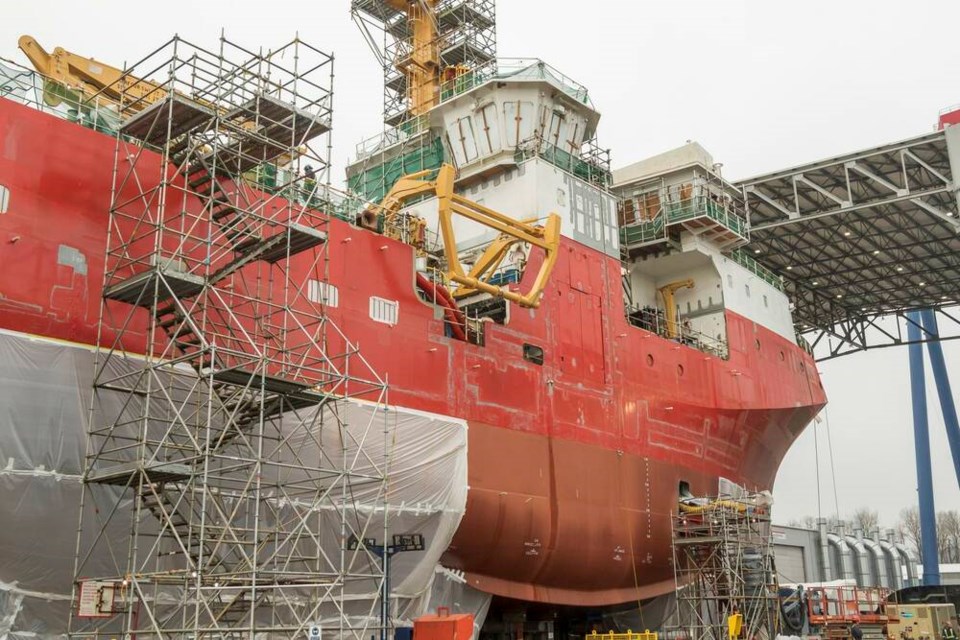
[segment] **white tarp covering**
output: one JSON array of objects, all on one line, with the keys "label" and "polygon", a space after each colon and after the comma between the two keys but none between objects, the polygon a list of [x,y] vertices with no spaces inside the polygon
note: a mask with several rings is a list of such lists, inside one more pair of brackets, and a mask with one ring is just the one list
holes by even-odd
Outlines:
[{"label": "white tarp covering", "polygon": [[[94,355],[91,349],[0,332],[0,523],[0,640],[62,637],[67,627],[73,577],[84,452]],[[391,407],[389,446],[385,453],[383,439],[371,446],[371,461],[379,465],[388,454],[387,532],[425,534],[427,550],[395,555],[391,565],[394,623],[405,626],[416,616],[442,605],[476,614],[480,624],[491,597],[462,584],[453,573],[438,569],[438,561],[455,533],[465,508],[467,488],[466,425],[463,420]],[[345,400],[337,408],[359,424],[374,406]],[[119,526],[107,533],[122,541],[128,532]],[[372,608],[358,603],[357,612]]]}]

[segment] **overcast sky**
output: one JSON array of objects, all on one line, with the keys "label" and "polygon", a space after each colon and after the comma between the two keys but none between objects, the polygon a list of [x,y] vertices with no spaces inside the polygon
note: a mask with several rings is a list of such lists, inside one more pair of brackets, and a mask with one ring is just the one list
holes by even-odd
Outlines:
[{"label": "overcast sky", "polygon": [[[852,0],[752,1],[499,0],[499,55],[510,57],[538,56],[588,87],[601,113],[600,143],[611,147],[617,167],[696,139],[724,164],[724,175],[733,180],[929,132],[941,108],[960,102],[960,50],[957,46],[960,5],[956,0],[903,2]],[[0,56],[21,61],[15,42],[22,33],[33,35],[47,49],[58,46],[120,66],[134,61],[176,33],[200,45],[213,46],[222,27],[231,38],[250,47],[281,45],[298,32],[303,39],[336,55],[334,150],[337,183],[357,142],[381,130],[381,71],[349,17],[349,0],[278,1],[168,0],[144,3],[127,0],[22,0],[4,2],[0,24]],[[820,365],[831,406],[828,411],[841,516],[863,505],[879,509],[884,522],[892,526],[900,509],[916,501],[907,352],[900,347],[851,356]],[[783,522],[817,512],[813,428],[804,434],[787,457],[776,484],[776,519]],[[960,490],[953,472],[936,397],[931,385],[931,421],[937,508],[960,509]],[[825,419],[819,428],[824,515],[835,512]],[[945,347],[957,391],[960,387],[960,345]]]}]

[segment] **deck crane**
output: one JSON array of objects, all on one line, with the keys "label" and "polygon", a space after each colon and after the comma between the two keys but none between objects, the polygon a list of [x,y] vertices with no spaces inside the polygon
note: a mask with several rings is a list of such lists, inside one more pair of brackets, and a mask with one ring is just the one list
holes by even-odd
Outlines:
[{"label": "deck crane", "polygon": [[681,289],[694,287],[694,281],[690,278],[669,283],[663,286],[658,289],[663,301],[665,314],[666,326],[666,334],[668,338],[675,338],[679,336],[680,332],[677,317],[675,298],[675,293]]},{"label": "deck crane", "polygon": [[[167,90],[156,84],[133,76],[121,70],[90,58],[81,56],[57,46],[50,54],[32,36],[24,35],[19,38],[18,45],[38,72],[50,80],[82,92],[88,98],[98,95],[117,107],[124,114],[136,113],[167,96]],[[49,82],[44,89],[44,101],[51,106],[57,106],[63,97]]]},{"label": "deck crane", "polygon": [[439,34],[436,18],[436,7],[439,0],[381,0],[384,4],[397,11],[406,15],[409,31],[411,35],[409,54],[395,61],[395,67],[406,76],[410,112],[412,116],[422,115],[438,104],[440,92],[442,70],[440,57]]}]

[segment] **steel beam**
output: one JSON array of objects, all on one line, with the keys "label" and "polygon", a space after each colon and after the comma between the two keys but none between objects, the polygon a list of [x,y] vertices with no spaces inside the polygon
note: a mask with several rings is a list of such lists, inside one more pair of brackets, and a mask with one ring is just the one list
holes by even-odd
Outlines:
[{"label": "steel beam", "polygon": [[[952,394],[942,348],[939,341],[935,340],[927,343],[928,351],[943,415],[958,485],[960,485],[960,425],[954,400]],[[921,312],[923,327],[928,334],[939,337],[939,332],[936,317],[932,310],[927,309]]]},{"label": "steel beam", "polygon": [[911,321],[908,325],[909,349],[909,365],[913,413],[916,466],[919,500],[923,572],[922,583],[926,586],[938,586],[940,582],[935,510],[930,453],[928,416],[926,399],[925,376],[922,346],[919,342],[920,338],[920,326],[922,322],[920,312],[914,310],[908,314]]}]

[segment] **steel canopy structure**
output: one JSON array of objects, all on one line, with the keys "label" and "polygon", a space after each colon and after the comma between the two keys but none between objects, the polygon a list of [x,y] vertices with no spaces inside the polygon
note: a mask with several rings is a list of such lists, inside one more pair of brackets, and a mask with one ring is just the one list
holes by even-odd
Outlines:
[{"label": "steel canopy structure", "polygon": [[749,222],[753,257],[783,278],[785,289],[793,304],[797,332],[807,339],[819,360],[829,359],[865,349],[911,343],[904,328],[913,323],[906,312],[919,309],[934,309],[945,332],[931,331],[920,326],[919,342],[960,338],[960,314],[951,309],[960,302],[960,214],[955,176],[960,175],[960,127],[950,127],[933,133],[760,176],[739,182]]}]

